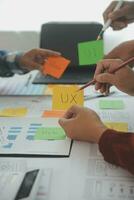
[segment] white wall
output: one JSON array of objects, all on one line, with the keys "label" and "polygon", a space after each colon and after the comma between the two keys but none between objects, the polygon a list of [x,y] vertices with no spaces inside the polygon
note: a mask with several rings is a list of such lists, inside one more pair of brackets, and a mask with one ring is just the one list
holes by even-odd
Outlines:
[{"label": "white wall", "polygon": [[0,31],[0,49],[2,49],[12,51],[16,51],[16,50],[20,51],[24,51],[29,50],[33,48],[39,47],[39,32],[35,31]]},{"label": "white wall", "polygon": [[[41,25],[46,22],[55,21],[94,21],[103,22],[102,14],[104,10],[109,4],[112,1],[108,0],[0,0],[0,49],[17,50],[28,50],[39,46],[39,33]],[[118,44],[125,40],[134,39],[134,24],[128,27],[128,28],[121,31],[112,31],[110,27],[105,36],[105,52],[109,51]]]},{"label": "white wall", "polygon": [[102,17],[102,13],[106,7],[107,7],[110,2],[110,0],[0,0],[0,30],[40,30],[40,27],[42,23],[50,21],[97,21],[101,22],[103,21]]}]

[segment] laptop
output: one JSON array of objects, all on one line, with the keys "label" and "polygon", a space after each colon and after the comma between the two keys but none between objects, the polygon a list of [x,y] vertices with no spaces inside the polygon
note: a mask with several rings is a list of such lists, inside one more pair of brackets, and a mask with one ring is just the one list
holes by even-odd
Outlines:
[{"label": "laptop", "polygon": [[77,47],[78,43],[88,41],[96,40],[96,39],[102,28],[102,24],[96,22],[88,23],[81,22],[79,23],[73,22],[71,23],[67,22],[61,23],[56,22],[52,23],[47,23],[42,25],[41,32],[40,44],[40,48],[55,50],[56,51],[61,52],[62,56],[72,61],[71,62],[70,64],[67,68],[63,75],[62,75],[60,79],[57,79],[53,77],[48,75],[46,76],[43,75],[39,72],[33,81],[34,84],[84,84],[91,80],[93,77],[95,70],[96,65],[90,65],[79,66],[78,52]]}]

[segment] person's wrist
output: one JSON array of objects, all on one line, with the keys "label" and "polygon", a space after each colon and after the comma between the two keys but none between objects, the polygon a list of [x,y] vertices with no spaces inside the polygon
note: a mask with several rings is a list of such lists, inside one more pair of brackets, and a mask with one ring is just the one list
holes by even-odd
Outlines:
[{"label": "person's wrist", "polygon": [[99,141],[104,132],[108,129],[105,125],[101,125],[103,126],[99,126],[97,129],[95,140],[96,143],[99,143]]}]

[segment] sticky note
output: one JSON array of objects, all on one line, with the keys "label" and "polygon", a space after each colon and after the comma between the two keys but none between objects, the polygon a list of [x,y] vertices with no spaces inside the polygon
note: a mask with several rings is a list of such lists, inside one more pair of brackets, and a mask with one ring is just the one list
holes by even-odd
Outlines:
[{"label": "sticky note", "polygon": [[71,61],[63,57],[59,56],[57,57],[49,57],[45,63],[44,66],[44,73],[52,76],[58,79],[60,78],[66,69],[70,62]]},{"label": "sticky note", "polygon": [[1,111],[0,112],[0,116],[7,117],[22,117],[26,115],[28,111],[27,108],[23,107],[18,107],[16,108],[6,108]]},{"label": "sticky note", "polygon": [[118,131],[122,131],[127,132],[128,130],[128,123],[122,122],[104,122],[104,123],[108,128],[113,129]]},{"label": "sticky note", "polygon": [[38,128],[34,137],[35,140],[64,140],[66,137],[65,133],[63,129],[58,127],[40,127],[42,128]]},{"label": "sticky note", "polygon": [[124,102],[121,100],[100,100],[99,103],[99,108],[102,109],[124,109]]},{"label": "sticky note", "polygon": [[65,110],[69,108],[70,106],[75,105],[83,105],[84,101],[84,95],[83,90],[79,91],[76,91],[80,88],[77,86],[72,85],[70,86],[58,86],[53,88],[52,106],[52,109],[55,110]]},{"label": "sticky note", "polygon": [[42,117],[51,118],[58,118],[63,117],[63,116],[65,113],[65,111],[61,110],[46,110],[48,111],[44,111]]},{"label": "sticky note", "polygon": [[100,60],[102,59],[104,55],[103,46],[103,40],[97,40],[99,41],[95,40],[97,41],[91,41],[83,42],[78,44],[78,53],[79,61],[79,65],[86,65],[95,64]]}]

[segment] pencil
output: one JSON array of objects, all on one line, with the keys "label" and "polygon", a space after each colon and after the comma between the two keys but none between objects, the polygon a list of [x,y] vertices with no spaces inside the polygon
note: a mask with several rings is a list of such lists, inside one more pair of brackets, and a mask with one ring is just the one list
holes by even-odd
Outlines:
[{"label": "pencil", "polygon": [[[119,66],[118,68],[113,71],[113,73],[114,73],[120,69],[124,67],[134,61],[134,57],[131,58],[125,61],[120,65]],[[78,91],[85,89],[83,88],[87,88],[87,87],[96,83],[95,79],[94,79],[90,81],[86,84],[78,89]]]}]

